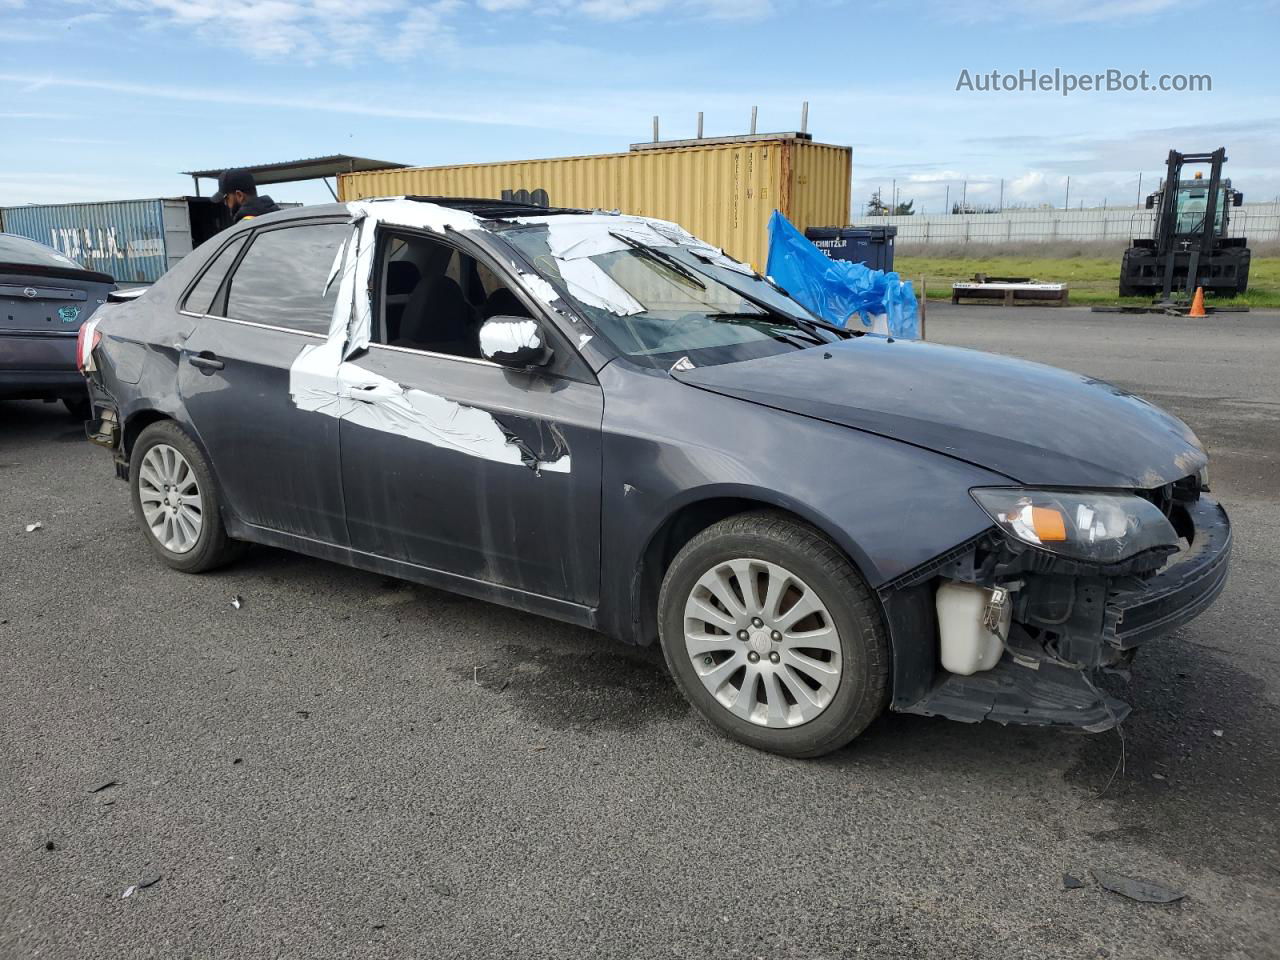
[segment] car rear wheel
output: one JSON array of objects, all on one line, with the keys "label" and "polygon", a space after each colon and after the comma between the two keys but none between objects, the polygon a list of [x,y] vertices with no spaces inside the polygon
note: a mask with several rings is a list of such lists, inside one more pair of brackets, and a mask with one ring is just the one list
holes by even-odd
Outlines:
[{"label": "car rear wheel", "polygon": [[813,528],[782,514],[752,513],[729,518],[704,530],[681,550],[668,568],[659,596],[660,635],[665,658],[681,692],[717,729],[756,748],[795,757],[814,757],[844,746],[885,709],[888,687],[888,646],[877,603],[856,570],[830,541]]},{"label": "car rear wheel", "polygon": [[160,421],[145,428],[135,443],[130,458],[130,485],[135,514],[150,546],[167,565],[183,572],[197,573],[223,565],[238,554],[240,545],[229,539],[222,521],[220,496],[204,455],[182,429],[173,421]]}]

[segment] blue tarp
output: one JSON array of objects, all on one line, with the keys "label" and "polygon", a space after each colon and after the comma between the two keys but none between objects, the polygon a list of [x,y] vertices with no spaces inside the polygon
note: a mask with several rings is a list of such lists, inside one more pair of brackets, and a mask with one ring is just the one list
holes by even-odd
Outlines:
[{"label": "blue tarp", "polygon": [[769,223],[769,252],[766,272],[797,301],[823,319],[842,327],[855,320],[867,328],[896,337],[915,339],[919,337],[918,305],[910,282],[903,282],[897,273],[874,270],[860,263],[830,259],[789,222],[780,212],[774,211]]}]

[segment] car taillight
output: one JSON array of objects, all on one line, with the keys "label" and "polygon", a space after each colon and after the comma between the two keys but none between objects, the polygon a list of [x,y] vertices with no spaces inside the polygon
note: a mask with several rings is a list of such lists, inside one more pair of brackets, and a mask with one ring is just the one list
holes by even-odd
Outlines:
[{"label": "car taillight", "polygon": [[78,332],[76,354],[77,366],[81,373],[86,374],[95,370],[92,355],[93,351],[101,341],[101,335],[97,330],[98,319],[91,319],[83,324]]}]

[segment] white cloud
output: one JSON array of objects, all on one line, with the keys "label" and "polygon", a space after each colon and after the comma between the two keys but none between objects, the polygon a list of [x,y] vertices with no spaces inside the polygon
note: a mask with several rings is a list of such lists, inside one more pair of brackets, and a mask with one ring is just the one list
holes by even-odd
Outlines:
[{"label": "white cloud", "polygon": [[1140,20],[1177,8],[1194,8],[1202,5],[1205,0],[989,0],[981,5],[946,5],[945,14],[949,19],[984,22],[1037,24],[1048,22],[1065,24],[1115,22]]},{"label": "white cloud", "polygon": [[[92,12],[50,20],[67,26],[104,15],[103,11],[134,18],[143,28],[173,28],[193,32],[208,42],[239,49],[259,59],[352,62],[370,54],[393,60],[462,52],[461,33],[468,29],[502,25],[502,18],[518,14],[524,21],[536,15],[548,23],[565,23],[580,19],[603,22],[631,21],[660,15],[668,19],[753,20],[769,16],[774,10],[774,0],[98,0],[71,0],[70,7],[90,7]],[[23,0],[0,0],[0,6],[20,4]]]},{"label": "white cloud", "polygon": [[[439,108],[421,104],[420,99],[385,90],[377,97],[359,95],[359,91],[346,90],[342,96],[319,91],[308,94],[266,93],[226,87],[188,87],[46,76],[35,81],[48,88],[103,92],[144,98],[273,110],[314,112],[329,115],[348,114],[367,117],[589,132],[626,132],[628,128],[616,109],[602,108],[602,101],[595,97],[578,99],[560,98],[529,104],[483,94],[455,95]],[[0,83],[32,82],[32,78],[0,73]]]},{"label": "white cloud", "polygon": [[673,0],[550,0],[477,0],[477,5],[486,12],[504,12],[516,10],[532,10],[542,14],[569,15],[583,15],[590,18],[605,21],[631,20],[669,11],[678,15],[723,20],[760,19],[774,12],[773,0],[686,0],[680,3]]}]

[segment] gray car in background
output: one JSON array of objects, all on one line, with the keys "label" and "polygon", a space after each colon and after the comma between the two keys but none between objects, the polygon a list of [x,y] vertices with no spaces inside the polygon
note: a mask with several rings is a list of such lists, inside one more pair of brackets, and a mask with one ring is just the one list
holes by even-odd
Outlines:
[{"label": "gray car in background", "polygon": [[76,366],[76,343],[81,327],[105,301],[116,285],[110,276],[87,269],[52,248],[20,236],[0,232],[0,398],[62,400],[73,414],[87,419],[89,407],[84,381]]},{"label": "gray car in background", "polygon": [[[505,604],[641,644],[659,642],[679,689],[717,728],[747,744],[792,756],[815,756],[847,743],[886,708],[958,719],[1110,729],[1129,708],[1095,683],[1098,674],[1125,672],[1138,647],[1199,615],[1224,587],[1232,542],[1225,511],[1208,497],[1207,454],[1182,421],[1110,384],[1012,358],[832,328],[766,278],[664,220],[481,200],[389,198],[279,212],[237,225],[200,247],[135,301],[109,304],[87,326],[81,356],[96,407],[89,434],[112,451],[144,537],[165,564],[193,574],[232,560],[246,541],[267,544]],[[362,643],[358,611],[348,611],[352,644]]]}]

